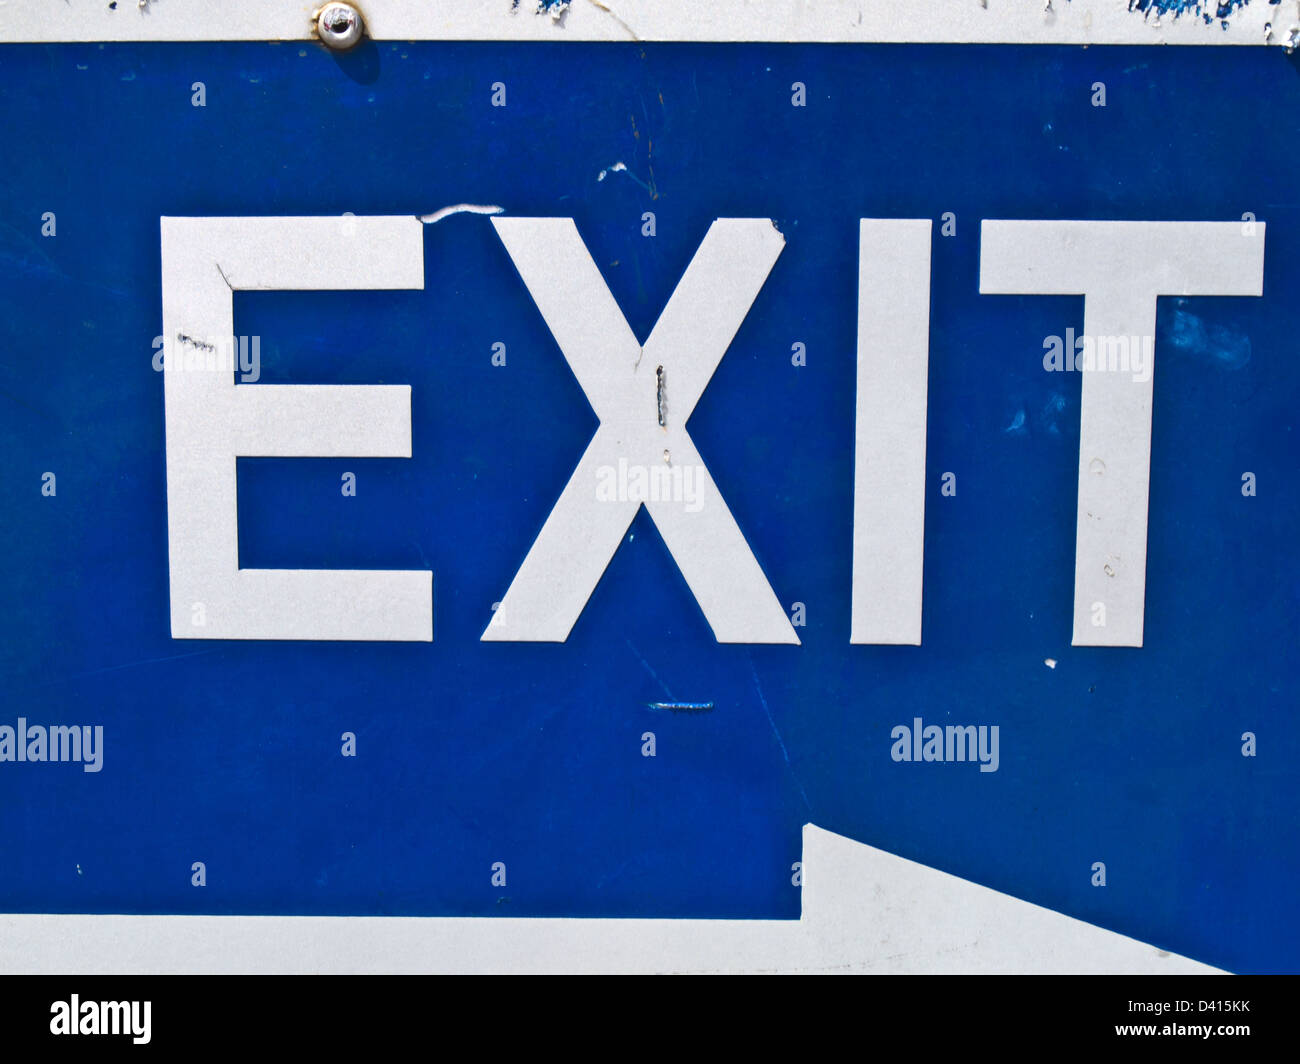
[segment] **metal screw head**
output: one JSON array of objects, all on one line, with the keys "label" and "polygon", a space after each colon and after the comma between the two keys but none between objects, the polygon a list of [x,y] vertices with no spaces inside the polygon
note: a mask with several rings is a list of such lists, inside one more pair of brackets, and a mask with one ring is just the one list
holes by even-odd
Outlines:
[{"label": "metal screw head", "polygon": [[316,26],[319,37],[332,50],[345,50],[357,44],[363,32],[363,21],[360,12],[350,3],[333,2],[323,6],[317,14]]}]

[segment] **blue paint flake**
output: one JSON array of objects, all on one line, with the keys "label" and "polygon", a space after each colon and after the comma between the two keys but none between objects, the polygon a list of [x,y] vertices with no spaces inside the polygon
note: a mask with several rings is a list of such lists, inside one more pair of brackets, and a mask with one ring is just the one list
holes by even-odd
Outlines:
[{"label": "blue paint flake", "polygon": [[[529,0],[535,14],[550,14],[553,18],[557,19],[565,13],[570,5],[570,0]],[[521,0],[512,0],[512,11],[517,11],[521,5]]]}]

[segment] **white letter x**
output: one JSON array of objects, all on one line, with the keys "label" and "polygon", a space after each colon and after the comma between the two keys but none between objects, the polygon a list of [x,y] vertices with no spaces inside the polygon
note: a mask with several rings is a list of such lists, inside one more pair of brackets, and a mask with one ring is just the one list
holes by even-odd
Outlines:
[{"label": "white letter x", "polygon": [[719,219],[713,223],[643,347],[638,343],[570,218],[492,218],[494,226],[601,423],[481,639],[487,641],[565,641],[641,505],[645,505],[719,643],[799,643],[798,637],[684,428],[686,422],[785,244],[782,236],[767,219]]}]

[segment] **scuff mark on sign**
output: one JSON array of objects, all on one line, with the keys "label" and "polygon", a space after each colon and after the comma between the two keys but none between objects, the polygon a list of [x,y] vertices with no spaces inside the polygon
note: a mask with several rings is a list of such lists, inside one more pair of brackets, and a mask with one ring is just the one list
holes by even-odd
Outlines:
[{"label": "scuff mark on sign", "polygon": [[1178,353],[1188,354],[1203,362],[1228,370],[1239,370],[1249,363],[1252,355],[1252,346],[1248,336],[1216,323],[1207,323],[1200,317],[1182,308],[1186,301],[1178,298],[1175,303],[1169,337],[1170,344]]},{"label": "scuff mark on sign", "polygon": [[1064,395],[1057,393],[1053,393],[1043,408],[1041,417],[1047,431],[1054,435],[1059,435],[1060,431],[1057,421],[1058,416],[1064,411],[1066,404]]},{"label": "scuff mark on sign", "polygon": [[624,173],[650,196],[651,200],[658,199],[658,192],[654,184],[653,167],[651,167],[651,176],[648,182],[641,179],[636,174],[629,170],[625,163],[619,161],[599,172],[597,176],[597,182],[603,182],[607,176],[616,173]]},{"label": "scuff mark on sign", "polygon": [[[646,159],[648,171],[648,181],[642,181],[629,171],[628,176],[638,183],[650,196],[653,201],[659,198],[655,179],[653,161],[653,138],[647,133],[647,150]],[[634,140],[640,142],[640,131],[637,126],[634,114],[629,115]],[[642,113],[648,129],[650,122],[648,110],[642,96],[641,101]],[[661,111],[665,110],[663,101],[662,92],[659,96]]]},{"label": "scuff mark on sign", "polygon": [[639,41],[640,39],[626,21],[600,0],[588,0],[588,2],[614,19],[629,35],[633,41]]},{"label": "scuff mark on sign", "polygon": [[205,341],[196,339],[184,333],[177,333],[177,339],[181,344],[201,350],[206,351],[216,351],[215,345]]},{"label": "scuff mark on sign", "polygon": [[453,214],[464,213],[470,213],[484,215],[493,215],[503,213],[505,208],[495,205],[479,205],[462,203],[445,207],[430,213],[416,216],[419,221],[425,224],[434,224]]}]

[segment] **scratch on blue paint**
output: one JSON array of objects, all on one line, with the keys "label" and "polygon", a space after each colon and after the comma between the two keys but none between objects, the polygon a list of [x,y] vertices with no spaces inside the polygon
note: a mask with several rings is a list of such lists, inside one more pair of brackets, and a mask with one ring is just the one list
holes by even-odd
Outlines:
[{"label": "scratch on blue paint", "polygon": [[34,413],[47,420],[53,421],[56,420],[54,415],[43,409],[33,405],[22,398],[12,393],[5,389],[0,389],[0,396]]},{"label": "scratch on blue paint", "polygon": [[612,173],[623,173],[645,191],[654,199],[658,198],[656,190],[651,184],[641,179],[621,161],[619,161],[606,168],[599,171],[596,178],[597,182],[602,182]]},{"label": "scratch on blue paint", "polygon": [[1018,410],[1010,424],[1003,430],[1005,434],[1016,435],[1024,435],[1028,431],[1025,427],[1026,414],[1023,408]]},{"label": "scratch on blue paint", "polygon": [[675,700],[671,692],[653,669],[637,650],[630,640],[624,640],[641,665],[659,687],[663,690],[669,701],[646,703],[646,707],[654,711],[683,712],[708,712],[714,709],[714,702],[680,702]]},{"label": "scratch on blue paint", "polygon": [[751,671],[757,696],[770,725],[784,759],[798,788],[805,805],[810,813],[812,812],[810,803],[801,781],[791,762],[789,755],[761,689],[757,672],[751,660]]},{"label": "scratch on blue paint", "polygon": [[676,713],[683,712],[708,712],[713,710],[716,705],[712,702],[652,702],[646,704],[648,708],[658,711],[667,711]]},{"label": "scratch on blue paint", "polygon": [[672,700],[674,697],[663,681],[659,678],[657,674],[629,640],[625,640],[627,645],[642,666],[660,688],[661,687],[668,699]]},{"label": "scratch on blue paint", "polygon": [[7,270],[12,269],[20,275],[27,275],[39,277],[68,279],[67,276],[35,242],[10,225],[0,222],[0,261],[6,262]]},{"label": "scratch on blue paint", "polygon": [[172,655],[145,659],[69,674],[39,685],[35,685],[31,690],[37,690],[64,683],[93,676],[101,675],[127,669],[208,655],[217,652],[218,647],[211,650],[206,650],[177,655]]},{"label": "scratch on blue paint", "polygon": [[139,302],[138,294],[95,282],[83,280],[72,276],[65,271],[39,247],[37,242],[6,223],[0,222],[0,264],[4,265],[4,270],[18,275],[83,285],[120,297],[130,298],[134,302]]},{"label": "scratch on blue paint", "polygon": [[622,862],[613,872],[602,875],[597,881],[595,885],[597,890],[602,889],[606,883],[615,880],[633,863],[643,863],[644,859],[643,855],[635,855]]}]

